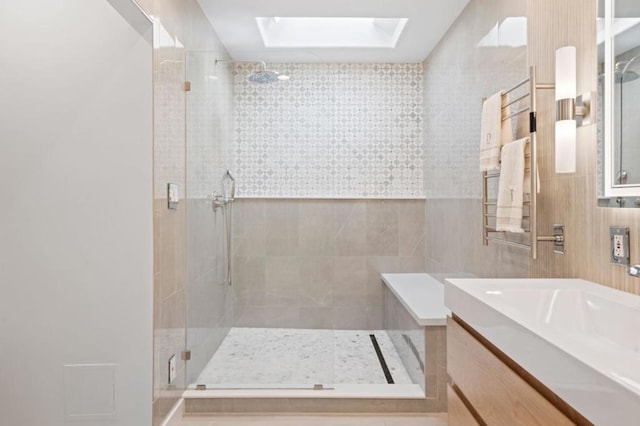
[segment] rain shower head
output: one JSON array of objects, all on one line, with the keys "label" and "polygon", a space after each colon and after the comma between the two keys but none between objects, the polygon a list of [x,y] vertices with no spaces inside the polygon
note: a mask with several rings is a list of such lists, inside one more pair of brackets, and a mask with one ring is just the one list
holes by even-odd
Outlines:
[{"label": "rain shower head", "polygon": [[[623,65],[627,65],[627,61],[622,62],[618,62],[615,67],[614,76],[614,82],[617,84],[630,82],[640,78],[640,74],[633,70],[629,70]],[[598,75],[599,80],[603,80],[606,74],[603,73]]]},{"label": "rain shower head", "polygon": [[620,81],[622,83],[633,81],[640,78],[640,74],[633,70],[628,70],[632,63],[637,60],[640,55],[638,55],[628,60],[619,62],[615,64],[616,81]]},{"label": "rain shower head", "polygon": [[257,71],[252,73],[247,76],[247,80],[253,83],[262,84],[266,84],[275,82],[279,80],[280,73],[272,70],[262,69],[264,70]]},{"label": "rain shower head", "polygon": [[216,60],[216,64],[219,63],[245,63],[258,64],[260,65],[260,69],[251,73],[247,76],[247,80],[252,83],[261,84],[266,84],[273,83],[279,81],[285,81],[289,79],[289,76],[283,75],[276,71],[267,69],[265,62],[259,61],[246,61],[224,60]]},{"label": "rain shower head", "polygon": [[624,83],[636,80],[636,79],[640,78],[640,74],[632,70],[633,71],[627,71],[624,73],[616,73],[616,80],[621,82]]}]

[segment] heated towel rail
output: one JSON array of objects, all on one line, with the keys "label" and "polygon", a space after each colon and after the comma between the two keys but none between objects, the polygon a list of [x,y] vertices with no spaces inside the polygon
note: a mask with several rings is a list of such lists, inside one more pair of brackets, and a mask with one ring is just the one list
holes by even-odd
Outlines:
[{"label": "heated towel rail", "polygon": [[[523,210],[523,216],[524,234],[513,234],[495,229],[495,221],[497,205],[497,199],[489,199],[489,180],[500,176],[500,172],[482,172],[482,215],[483,245],[488,245],[489,241],[531,250],[531,257],[537,260],[537,243],[541,241],[551,241],[556,245],[556,250],[560,250],[560,244],[564,242],[561,226],[556,227],[552,236],[542,236],[537,234],[537,198],[538,194],[536,116],[536,91],[540,89],[554,89],[554,84],[541,84],[536,81],[536,68],[532,65],[529,69],[529,76],[504,92],[502,110],[503,114],[502,121],[510,120],[528,112],[530,140],[529,145],[529,153],[525,158],[525,171],[529,172],[531,185],[529,199],[525,199],[523,207],[527,207],[527,213]],[[528,90],[523,94],[516,95],[511,101],[508,95],[528,84]],[[528,98],[530,104],[524,107],[519,104]],[[509,111],[512,106],[516,108],[514,112]],[[509,240],[510,236],[518,240]]]}]

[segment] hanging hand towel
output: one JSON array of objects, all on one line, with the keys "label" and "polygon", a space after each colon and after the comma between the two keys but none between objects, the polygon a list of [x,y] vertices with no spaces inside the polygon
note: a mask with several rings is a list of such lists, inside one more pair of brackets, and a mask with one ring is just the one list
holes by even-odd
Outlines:
[{"label": "hanging hand towel", "polygon": [[[502,108],[503,92],[502,91],[493,95],[483,103],[481,127],[480,166],[480,171],[496,171],[500,169],[500,158],[501,146],[512,140],[512,135],[511,120],[502,121],[503,112]],[[504,114],[509,115],[510,108],[505,108]]]},{"label": "hanging hand towel", "polygon": [[522,225],[525,163],[525,147],[529,140],[528,137],[507,144],[502,148],[501,161],[501,169],[499,181],[496,217],[496,230],[517,233],[523,233]]}]

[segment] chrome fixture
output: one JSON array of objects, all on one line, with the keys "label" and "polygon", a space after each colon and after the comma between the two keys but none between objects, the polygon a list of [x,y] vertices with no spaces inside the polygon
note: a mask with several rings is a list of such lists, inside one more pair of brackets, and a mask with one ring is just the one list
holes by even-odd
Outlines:
[{"label": "chrome fixture", "polygon": [[226,239],[227,267],[227,283],[230,287],[232,283],[232,264],[231,260],[232,240],[232,204],[235,198],[235,188],[236,186],[235,179],[232,175],[228,169],[223,178],[223,186],[225,201],[229,207],[224,210],[224,215]]},{"label": "chrome fixture", "polygon": [[290,77],[288,75],[284,75],[274,70],[268,70],[265,62],[261,61],[247,61],[225,60],[216,60],[214,64],[223,63],[245,63],[258,64],[260,67],[258,71],[255,71],[247,76],[247,81],[258,84],[266,84],[273,83],[279,81],[284,81],[289,80]]},{"label": "chrome fixture", "polygon": [[[630,82],[640,78],[640,74],[633,70],[627,70],[631,63],[638,59],[640,55],[639,55],[629,60],[617,62],[614,67],[614,83],[618,84]],[[602,81],[606,76],[604,72],[603,72],[598,75],[598,80]]]},{"label": "chrome fixture", "polygon": [[640,264],[636,264],[631,266],[628,268],[628,274],[633,277],[637,277],[636,278],[640,277]]},{"label": "chrome fixture", "polygon": [[628,172],[625,170],[620,170],[620,173],[619,171],[616,178],[616,182],[619,184],[626,184],[628,179]]},{"label": "chrome fixture", "polygon": [[235,179],[228,169],[223,176],[222,181],[224,195],[217,192],[212,193],[212,205],[214,212],[221,208],[222,208],[225,228],[225,234],[227,266],[227,281],[228,285],[231,285],[232,268],[231,263],[231,254],[232,244],[231,240],[232,228],[232,204],[235,199]]},{"label": "chrome fixture", "polygon": [[223,185],[224,195],[225,199],[229,202],[233,202],[235,197],[235,189],[236,185],[235,183],[235,179],[232,175],[228,169],[223,177]]},{"label": "chrome fixture", "polygon": [[225,207],[227,203],[228,203],[220,193],[216,192],[215,192],[211,195],[212,201],[212,206],[215,213],[219,208]]},{"label": "chrome fixture", "polygon": [[554,231],[553,235],[549,236],[538,236],[537,241],[541,242],[545,241],[554,243],[554,253],[559,254],[565,254],[564,240],[564,225],[560,224],[553,224]]},{"label": "chrome fixture", "polygon": [[214,212],[218,209],[227,205],[233,202],[235,198],[235,179],[232,175],[228,169],[223,176],[222,180],[223,192],[225,193],[221,194],[215,191],[211,196],[212,200],[212,204]]},{"label": "chrome fixture", "polygon": [[[640,57],[640,55],[637,55],[632,58],[628,60],[619,62],[615,64],[615,73],[620,75],[619,79],[621,83],[632,81],[640,78],[640,74],[633,70],[627,72],[630,65]],[[620,71],[620,66],[624,64],[624,67]]]},{"label": "chrome fixture", "polygon": [[[498,201],[488,199],[488,179],[500,177],[499,173],[482,172],[482,207],[483,245],[487,245],[491,241],[501,244],[530,249],[532,259],[538,259],[538,242],[554,242],[554,253],[564,254],[564,225],[554,225],[554,235],[538,235],[537,226],[537,208],[538,188],[537,179],[531,178],[530,201],[524,201],[523,205],[528,205],[528,214],[522,217],[528,219],[529,225],[523,234],[528,234],[529,242],[510,241],[507,237],[508,232],[496,231],[495,226],[489,223],[490,218],[495,219],[496,215],[494,212]],[[537,82],[535,66],[530,66],[529,71],[529,76],[505,91],[503,95],[503,102],[507,95],[528,84],[528,89],[526,93],[502,105],[503,111],[523,99],[529,98],[529,105],[509,114],[505,118],[503,113],[502,121],[508,120],[521,114],[528,113],[530,137],[530,153],[527,166],[530,170],[537,170],[537,127],[536,123],[537,111],[537,90],[551,90],[555,88],[553,84]],[[502,234],[502,237],[497,237],[493,234]],[[491,206],[492,212],[488,211]]]}]

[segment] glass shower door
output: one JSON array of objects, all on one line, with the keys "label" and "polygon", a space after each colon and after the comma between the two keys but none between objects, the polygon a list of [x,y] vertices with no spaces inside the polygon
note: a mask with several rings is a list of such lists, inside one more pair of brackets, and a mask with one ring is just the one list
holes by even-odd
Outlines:
[{"label": "glass shower door", "polygon": [[187,217],[186,260],[187,347],[192,357],[187,363],[187,383],[191,386],[202,381],[201,375],[215,352],[231,328],[232,318],[232,289],[229,285],[227,275],[227,221],[230,217],[230,209],[222,208],[214,211],[212,207],[212,193],[222,193],[222,176],[228,167],[229,159],[225,154],[226,145],[233,137],[232,116],[232,99],[231,82],[216,76],[215,63],[216,52],[190,51],[186,54],[186,190],[185,196]]},{"label": "glass shower door", "polygon": [[[187,145],[186,149],[187,257],[187,347],[191,352],[191,359],[187,364],[187,381],[192,388],[199,384],[218,389],[246,388],[257,389],[290,388],[310,389],[317,385],[330,387],[334,384],[335,342],[333,330],[302,329],[309,316],[319,315],[324,309],[318,307],[312,288],[325,265],[312,265],[297,253],[275,253],[273,245],[265,247],[263,252],[240,253],[231,260],[235,268],[230,286],[228,280],[228,240],[227,227],[232,220],[235,235],[256,235],[295,236],[290,220],[295,204],[276,199],[279,207],[270,212],[280,218],[274,228],[259,230],[265,200],[241,199],[213,210],[213,193],[224,195],[222,180],[228,169],[234,175],[234,154],[238,153],[238,160],[261,141],[237,138],[234,122],[234,89],[253,99],[260,100],[252,113],[257,120],[279,120],[284,124],[289,110],[278,109],[274,103],[279,93],[287,87],[275,84],[244,84],[247,74],[255,70],[248,63],[236,68],[228,61],[219,62],[225,54],[215,51],[191,51],[186,54],[186,80],[191,84],[186,96]],[[276,137],[261,133],[260,138]],[[234,299],[237,305],[234,319]]]}]

